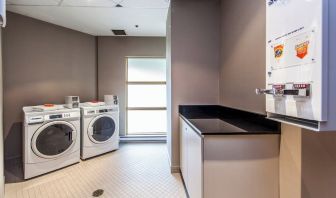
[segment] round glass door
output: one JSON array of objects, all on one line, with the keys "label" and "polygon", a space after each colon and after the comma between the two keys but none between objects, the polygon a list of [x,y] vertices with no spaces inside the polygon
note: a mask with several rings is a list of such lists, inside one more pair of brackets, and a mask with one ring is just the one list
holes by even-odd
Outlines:
[{"label": "round glass door", "polygon": [[71,148],[75,141],[76,133],[74,126],[67,122],[60,121],[56,121],[47,124],[43,126],[34,134],[32,142],[32,146],[33,150],[38,156],[46,158],[53,158],[57,157],[61,155]]},{"label": "round glass door", "polygon": [[91,123],[89,129],[89,136],[91,140],[96,143],[102,143],[108,141],[114,134],[116,129],[116,125],[115,122],[112,117],[104,115],[105,116],[99,116],[94,119]]}]

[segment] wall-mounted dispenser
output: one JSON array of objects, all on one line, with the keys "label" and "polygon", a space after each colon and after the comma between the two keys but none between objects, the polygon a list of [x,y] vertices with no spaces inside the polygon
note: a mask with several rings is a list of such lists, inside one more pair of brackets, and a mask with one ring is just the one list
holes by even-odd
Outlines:
[{"label": "wall-mounted dispenser", "polygon": [[5,27],[6,25],[6,0],[0,0],[0,25],[1,27]]},{"label": "wall-mounted dispenser", "polygon": [[256,89],[257,94],[266,94],[266,109],[268,118],[278,121],[317,131],[336,131],[336,32],[336,0],[267,0],[267,11],[266,26],[267,31],[266,50],[266,89]]}]

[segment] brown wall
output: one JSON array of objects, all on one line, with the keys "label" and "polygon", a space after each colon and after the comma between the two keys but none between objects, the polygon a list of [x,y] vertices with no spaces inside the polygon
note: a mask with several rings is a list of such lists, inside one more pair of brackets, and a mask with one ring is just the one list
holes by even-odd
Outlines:
[{"label": "brown wall", "polygon": [[178,105],[187,104],[218,104],[219,100],[219,86],[220,44],[220,0],[181,0],[171,2],[170,41],[171,57],[169,57],[171,62],[170,68],[171,76],[169,80],[171,84],[171,128],[169,132],[171,140],[170,145],[168,145],[171,161],[171,166],[174,170],[178,170],[179,162],[179,140]]},{"label": "brown wall", "polygon": [[114,94],[119,96],[120,108],[120,134],[123,135],[125,134],[125,107],[126,71],[126,56],[152,56],[165,57],[165,38],[159,37],[98,37],[98,82],[99,86],[98,90],[99,94],[99,99],[103,99],[104,95],[110,94]]},{"label": "brown wall", "polygon": [[64,103],[64,96],[69,95],[78,95],[82,101],[90,100],[96,97],[96,50],[95,37],[68,29],[16,14],[8,12],[7,25],[3,32],[3,55],[4,77],[4,128],[5,150],[5,159],[21,156],[21,140],[22,110],[23,106],[35,105],[47,103]]},{"label": "brown wall", "polygon": [[261,88],[265,87],[265,33],[266,11],[265,0],[256,0],[251,3],[247,3],[246,0],[222,0],[222,18],[221,48],[220,91],[220,104],[231,107],[254,112],[265,114],[265,97],[255,95],[255,88]]}]

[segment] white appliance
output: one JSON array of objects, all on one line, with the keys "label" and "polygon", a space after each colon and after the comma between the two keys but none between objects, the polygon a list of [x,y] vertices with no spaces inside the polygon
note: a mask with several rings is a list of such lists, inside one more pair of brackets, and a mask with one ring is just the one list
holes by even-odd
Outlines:
[{"label": "white appliance", "polygon": [[65,99],[65,107],[70,108],[79,108],[80,101],[79,96],[66,96]]},{"label": "white appliance", "polygon": [[104,102],[109,105],[117,105],[119,104],[118,100],[118,96],[114,95],[104,95]]},{"label": "white appliance", "polygon": [[115,150],[119,148],[119,109],[118,105],[107,105],[104,103],[93,102],[95,103],[83,103],[79,106],[81,106],[81,143],[81,158],[86,159],[92,157],[111,151]]},{"label": "white appliance", "polygon": [[26,179],[40,175],[76,163],[80,161],[80,108],[72,109],[65,108],[61,105],[58,105],[57,108],[50,106],[50,108],[43,106],[25,107],[23,108],[24,114],[24,121],[23,146],[24,158],[23,162],[24,170],[24,179]]},{"label": "white appliance", "polygon": [[335,31],[336,33],[336,1],[332,0],[267,0],[267,16],[266,27],[267,31],[266,52],[266,89],[257,89],[257,94],[266,93],[266,109],[268,118],[282,122],[317,131],[336,131],[336,42]]}]

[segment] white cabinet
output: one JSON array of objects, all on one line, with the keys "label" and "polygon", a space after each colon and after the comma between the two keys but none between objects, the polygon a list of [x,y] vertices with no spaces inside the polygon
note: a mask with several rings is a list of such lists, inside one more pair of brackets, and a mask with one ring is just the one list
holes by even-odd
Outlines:
[{"label": "white cabinet", "polygon": [[187,152],[187,161],[188,179],[187,184],[188,182],[188,190],[190,198],[199,198],[203,197],[202,194],[202,190],[203,184],[202,186],[203,181],[202,177],[203,173],[202,163],[202,138],[194,131],[189,127],[187,133],[188,134],[187,143],[188,147]]},{"label": "white cabinet", "polygon": [[180,125],[181,139],[180,144],[181,142],[181,159],[180,157],[181,163],[181,172],[190,198],[203,198],[202,192],[203,186],[203,170],[202,166],[203,162],[202,157],[202,139],[200,135],[196,132],[181,118]]},{"label": "white cabinet", "polygon": [[191,127],[188,122],[180,117],[180,162],[182,175],[190,198],[247,198],[279,198],[279,134],[239,135],[201,135]]},{"label": "white cabinet", "polygon": [[[180,118],[181,119],[180,126],[180,162],[180,167],[183,178],[188,178],[187,169],[187,134],[187,124]],[[187,186],[187,181],[185,181],[185,185]]]}]

